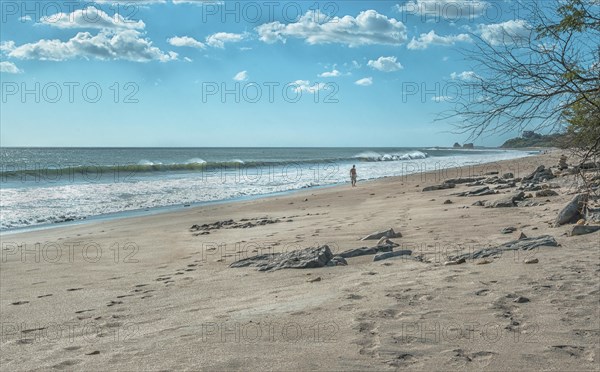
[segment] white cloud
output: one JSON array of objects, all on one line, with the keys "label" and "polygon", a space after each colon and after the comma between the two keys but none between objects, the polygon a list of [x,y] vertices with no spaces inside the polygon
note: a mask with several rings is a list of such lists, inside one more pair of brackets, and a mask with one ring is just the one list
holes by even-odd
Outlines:
[{"label": "white cloud", "polygon": [[201,42],[200,42],[193,38],[188,36],[179,37],[178,35],[167,40],[167,42],[171,45],[179,47],[187,47],[203,49],[207,46]]},{"label": "white cloud", "polygon": [[166,53],[153,46],[150,40],[143,38],[142,34],[135,30],[122,30],[113,32],[104,30],[96,35],[92,35],[88,32],[80,32],[66,42],[56,39],[51,40],[43,39],[36,42],[13,47],[8,54],[11,58],[59,61],[77,58],[108,60],[125,60],[139,62],[158,61],[165,62],[177,59],[177,53],[173,52]]},{"label": "white cloud", "polygon": [[248,74],[246,70],[245,70],[236,74],[233,78],[233,80],[238,81],[246,81],[248,78]]},{"label": "white cloud", "polygon": [[397,62],[397,58],[395,56],[385,57],[381,56],[376,60],[368,60],[368,66],[374,69],[385,72],[390,72],[397,71],[404,68],[401,63]]},{"label": "white cloud", "polygon": [[317,76],[320,77],[326,78],[333,77],[337,77],[341,76],[341,72],[336,69],[331,70],[333,71],[327,71],[320,74]]},{"label": "white cloud", "polygon": [[369,86],[373,84],[373,78],[371,77],[365,77],[367,78],[363,78],[356,81],[355,84],[361,86]]},{"label": "white cloud", "polygon": [[438,45],[449,46],[453,45],[457,42],[465,42],[472,41],[468,34],[463,34],[443,36],[437,35],[434,30],[433,30],[426,34],[422,33],[418,39],[412,38],[412,40],[408,43],[407,48],[413,50],[422,50],[426,49],[431,45]]},{"label": "white cloud", "polygon": [[17,67],[14,63],[6,61],[2,61],[4,62],[0,62],[0,72],[5,73],[15,74],[19,74],[23,72],[22,70]]},{"label": "white cloud", "polygon": [[480,16],[485,13],[486,9],[489,5],[487,2],[476,0],[411,0],[402,5],[395,5],[397,11],[428,17],[426,16],[455,20],[463,18],[475,18]]},{"label": "white cloud", "polygon": [[87,8],[75,10],[71,14],[61,13],[45,16],[40,19],[40,23],[54,27],[65,29],[68,28],[84,28],[107,29],[144,29],[145,25],[143,21],[135,21],[127,19],[122,16],[117,12],[114,16],[110,16],[100,9],[94,6],[88,6]]},{"label": "white cloud", "polygon": [[480,77],[474,72],[472,71],[464,71],[460,73],[452,72],[450,75],[451,79],[454,80],[472,81],[475,80]]},{"label": "white cloud", "polygon": [[14,41],[2,41],[4,42],[0,42],[0,52],[5,53],[7,53],[15,49],[16,48],[15,43]]},{"label": "white cloud", "polygon": [[530,27],[526,21],[522,20],[510,20],[502,23],[483,25],[485,24],[479,25],[479,31],[482,39],[492,45],[509,44],[517,43],[524,40],[528,40],[531,33]]},{"label": "white cloud", "polygon": [[209,36],[206,39],[206,44],[207,44],[213,47],[220,48],[224,48],[225,43],[235,42],[239,42],[243,40],[246,36],[245,34],[238,34],[232,33],[220,32]]},{"label": "white cloud", "polygon": [[434,96],[433,98],[432,96],[432,101],[437,102],[445,102],[449,101],[453,99],[453,97],[449,96]]},{"label": "white cloud", "polygon": [[382,44],[399,45],[406,41],[406,28],[403,23],[372,10],[367,10],[359,13],[356,17],[349,16],[329,18],[320,12],[309,11],[298,19],[296,23],[283,24],[277,21],[260,25],[256,29],[262,42],[273,43],[280,41],[285,43],[288,38],[295,38],[304,39],[309,45],[334,43],[345,44],[351,47],[355,47],[363,45]]},{"label": "white cloud", "polygon": [[329,89],[328,84],[322,83],[312,83],[307,80],[297,80],[290,85],[295,86],[294,91],[297,93],[305,92],[313,94],[317,93],[318,91],[325,90]]},{"label": "white cloud", "polygon": [[193,62],[193,60],[192,59],[188,57],[184,57],[184,61],[189,62]]}]

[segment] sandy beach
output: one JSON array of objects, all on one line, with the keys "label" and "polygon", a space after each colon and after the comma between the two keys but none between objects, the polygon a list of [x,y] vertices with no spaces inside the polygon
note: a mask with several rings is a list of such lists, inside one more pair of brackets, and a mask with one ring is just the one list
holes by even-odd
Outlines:
[{"label": "sandy beach", "polygon": [[[368,370],[600,370],[600,232],[577,236],[567,236],[573,225],[552,226],[557,214],[576,192],[572,176],[549,180],[559,195],[529,198],[531,205],[496,209],[473,205],[477,201],[494,201],[514,193],[516,187],[503,188],[493,195],[464,197],[454,195],[474,188],[460,183],[454,188],[422,192],[424,187],[441,184],[445,179],[483,175],[490,172],[525,177],[540,165],[555,166],[561,153],[554,150],[547,154],[468,168],[359,182],[355,189],[349,184],[246,201],[189,208],[148,216],[101,221],[16,234],[3,234],[0,279],[0,310],[2,315],[1,366],[2,371],[29,370]],[[372,254],[347,259],[347,266],[260,272],[255,267],[229,268],[231,262],[264,253],[282,252],[327,245],[334,254],[351,249],[375,245],[377,241],[360,241],[367,234],[391,228],[400,233],[395,250],[410,249],[413,254],[374,262]],[[542,246],[530,251],[510,251],[485,259],[468,259],[463,264],[445,265],[449,257],[515,241],[523,232],[528,238],[549,235],[557,240],[559,247]],[[234,220],[195,232],[192,226]]]}]

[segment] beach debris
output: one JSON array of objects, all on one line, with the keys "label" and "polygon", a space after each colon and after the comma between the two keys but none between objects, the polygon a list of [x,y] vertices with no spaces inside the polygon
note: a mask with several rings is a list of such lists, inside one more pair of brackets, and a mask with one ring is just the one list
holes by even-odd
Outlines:
[{"label": "beach debris", "polygon": [[373,255],[382,252],[391,252],[395,246],[399,246],[394,243],[394,245],[384,245],[372,247],[364,247],[353,249],[347,250],[337,255],[343,258],[349,258],[361,256],[366,255]]},{"label": "beach debris", "polygon": [[[282,222],[282,220],[278,219],[273,219],[265,217],[260,217],[262,218],[243,219],[238,222],[236,222],[232,219],[229,220],[219,221],[209,224],[203,224],[201,225],[195,224],[191,226],[190,231],[195,232],[199,232],[194,235],[206,235],[211,230],[225,229],[252,228]],[[291,222],[288,219],[287,222]]]},{"label": "beach debris", "polygon": [[327,266],[328,262],[332,260],[333,255],[328,245],[324,245],[319,247],[313,247],[281,253],[275,253],[258,255],[235,261],[228,266],[232,268],[251,267],[257,267],[259,271],[274,271],[282,269],[296,269],[317,268]]},{"label": "beach debris", "polygon": [[529,259],[525,259],[524,262],[526,264],[535,264],[539,262],[538,258],[527,258]]},{"label": "beach debris", "polygon": [[457,258],[459,259],[454,259],[444,262],[444,266],[457,265],[467,262],[465,258]]},{"label": "beach debris", "polygon": [[570,236],[584,235],[587,234],[593,233],[597,231],[600,231],[600,226],[594,225],[575,225],[570,232]]},{"label": "beach debris", "polygon": [[486,179],[486,177],[477,177],[473,178],[460,178],[448,179],[444,181],[444,184],[455,184],[471,183],[480,181]]},{"label": "beach debris", "polygon": [[433,191],[440,190],[448,189],[453,188],[456,186],[454,183],[443,183],[440,185],[436,185],[428,186],[422,189],[423,192]]},{"label": "beach debris", "polygon": [[502,198],[498,200],[486,203],[486,208],[495,208],[512,207],[516,206],[518,201],[522,201],[524,199],[525,195],[523,192],[519,192],[514,194],[507,197]]},{"label": "beach debris", "polygon": [[513,302],[518,303],[526,303],[531,301],[526,297],[520,296],[519,296],[513,300]]},{"label": "beach debris", "polygon": [[556,196],[560,195],[555,191],[550,189],[542,189],[544,190],[537,191],[535,194],[536,197],[545,197]]},{"label": "beach debris", "polygon": [[583,211],[587,202],[588,194],[578,194],[560,211],[555,221],[554,226],[557,227],[568,223],[575,222],[583,216],[582,210]]},{"label": "beach debris", "polygon": [[379,253],[374,256],[373,261],[379,261],[384,260],[389,258],[403,256],[412,254],[412,250],[398,250],[400,251],[395,251],[385,252]]},{"label": "beach debris", "polygon": [[563,155],[561,155],[559,161],[558,168],[559,170],[563,170],[568,169],[567,156]]},{"label": "beach debris", "polygon": [[336,254],[328,263],[329,266],[347,266],[348,264],[345,258],[341,256],[337,255]]},{"label": "beach debris", "polygon": [[323,279],[320,276],[312,279],[307,280],[307,282],[311,283],[315,282],[319,282]]},{"label": "beach debris", "polygon": [[512,227],[506,227],[501,230],[501,233],[504,234],[509,234],[517,230],[517,228],[510,226]]},{"label": "beach debris", "polygon": [[527,238],[526,234],[522,233],[524,232],[521,232],[518,238],[518,240],[528,239]]},{"label": "beach debris", "polygon": [[486,186],[473,190],[463,192],[454,194],[452,195],[463,197],[478,196],[482,196],[496,194],[496,191],[490,189],[488,186]]},{"label": "beach debris", "polygon": [[482,249],[471,253],[467,253],[449,258],[451,262],[461,259],[473,259],[486,258],[491,256],[500,255],[505,251],[518,250],[531,250],[542,246],[551,247],[558,247],[559,245],[557,241],[552,236],[546,235],[542,236],[511,241],[496,247]]},{"label": "beach debris", "polygon": [[361,239],[362,240],[378,240],[384,237],[387,238],[398,238],[402,237],[402,234],[398,232],[397,234],[391,227],[390,229],[383,231],[373,233],[368,235]]},{"label": "beach debris", "polygon": [[520,201],[517,201],[516,205],[518,206],[516,207],[532,207],[544,205],[544,203],[542,202],[531,200],[524,200]]},{"label": "beach debris", "polygon": [[555,178],[554,174],[552,173],[551,169],[546,168],[544,165],[539,165],[531,174],[527,176],[523,177],[523,181],[527,181],[535,183],[544,182],[551,179]]}]

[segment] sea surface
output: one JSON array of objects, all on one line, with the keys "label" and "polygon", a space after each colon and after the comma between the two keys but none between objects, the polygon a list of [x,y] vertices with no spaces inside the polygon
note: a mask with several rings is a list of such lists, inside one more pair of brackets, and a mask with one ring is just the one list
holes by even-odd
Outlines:
[{"label": "sea surface", "polygon": [[349,182],[349,170],[353,164],[357,166],[359,186],[361,181],[386,177],[433,171],[442,179],[447,177],[468,176],[473,166],[490,162],[490,171],[494,170],[493,162],[529,156],[530,152],[494,149],[412,148],[0,148],[0,232],[66,222],[79,221],[100,216],[116,216],[125,213],[150,211],[166,207],[184,207],[211,202],[249,198],[313,187],[332,185]]}]

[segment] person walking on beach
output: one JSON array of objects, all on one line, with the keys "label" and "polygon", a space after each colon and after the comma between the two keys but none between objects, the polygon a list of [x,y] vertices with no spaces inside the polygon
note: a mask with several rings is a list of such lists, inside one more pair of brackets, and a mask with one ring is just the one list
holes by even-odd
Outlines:
[{"label": "person walking on beach", "polygon": [[357,174],[355,165],[354,164],[350,171],[350,175],[352,186],[353,187],[357,186],[356,185],[357,178]]}]

